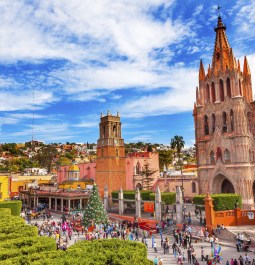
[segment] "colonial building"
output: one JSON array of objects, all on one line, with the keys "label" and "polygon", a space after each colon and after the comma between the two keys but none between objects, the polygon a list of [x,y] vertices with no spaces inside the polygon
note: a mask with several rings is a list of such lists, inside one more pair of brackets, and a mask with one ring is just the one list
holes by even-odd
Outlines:
[{"label": "colonial building", "polygon": [[199,189],[199,193],[237,193],[241,195],[244,204],[254,204],[254,182],[255,178],[254,165],[254,152],[255,122],[254,118],[255,112],[255,104],[253,100],[251,75],[247,59],[245,56],[243,66],[241,69],[241,62],[234,57],[234,53],[229,44],[226,33],[226,28],[219,15],[217,25],[214,29],[216,33],[212,64],[205,73],[202,61],[200,62],[199,77],[199,86],[196,92],[196,100],[193,113],[194,117],[198,167]]}]

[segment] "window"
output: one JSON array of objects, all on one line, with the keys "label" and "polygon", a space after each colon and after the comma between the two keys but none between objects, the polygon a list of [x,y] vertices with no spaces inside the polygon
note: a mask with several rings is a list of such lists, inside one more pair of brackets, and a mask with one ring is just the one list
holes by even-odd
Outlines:
[{"label": "window", "polygon": [[210,153],[210,158],[211,164],[215,164],[215,158],[214,153],[212,150]]},{"label": "window", "polygon": [[212,82],[211,87],[211,94],[212,102],[213,104],[216,100],[216,97],[215,94],[216,96],[215,91],[215,86],[214,82]]},{"label": "window", "polygon": [[218,159],[222,160],[222,153],[221,148],[218,147],[217,150],[216,156],[216,160],[220,160]]},{"label": "window", "polygon": [[212,114],[212,132],[216,131],[215,130],[216,120],[215,114]]},{"label": "window", "polygon": [[210,100],[210,91],[209,84],[207,84],[206,89],[206,102],[208,102],[209,104]]},{"label": "window", "polygon": [[231,108],[230,115],[230,121],[231,127],[231,131],[234,131],[234,114],[232,109]]},{"label": "window", "polygon": [[230,153],[230,152],[227,148],[224,152],[224,162],[226,163],[230,163],[231,162]]},{"label": "window", "polygon": [[113,128],[113,136],[116,137],[117,136],[117,132],[116,125],[114,125]]},{"label": "window", "polygon": [[226,112],[223,112],[222,116],[223,124],[222,130],[223,132],[227,132],[227,117]]},{"label": "window", "polygon": [[116,155],[118,158],[119,154],[118,149],[116,149]]},{"label": "window", "polygon": [[241,97],[242,95],[242,93],[241,82],[239,78],[239,93]]},{"label": "window", "polygon": [[227,78],[227,95],[230,99],[231,97],[231,87],[230,78]]},{"label": "window", "polygon": [[140,170],[141,170],[139,161],[136,166],[136,174],[140,174]]},{"label": "window", "polygon": [[248,125],[248,131],[253,132],[253,116],[251,112],[249,112],[247,113]]},{"label": "window", "polygon": [[208,118],[206,114],[204,117],[204,133],[205,135],[209,135],[209,129],[208,122]]},{"label": "window", "polygon": [[102,149],[101,152],[101,156],[104,157],[104,149]]},{"label": "window", "polygon": [[224,100],[224,85],[222,80],[220,79],[219,85],[219,89],[220,101],[223,102]]},{"label": "window", "polygon": [[196,183],[194,182],[192,182],[192,193],[196,193],[197,192],[196,189]]}]

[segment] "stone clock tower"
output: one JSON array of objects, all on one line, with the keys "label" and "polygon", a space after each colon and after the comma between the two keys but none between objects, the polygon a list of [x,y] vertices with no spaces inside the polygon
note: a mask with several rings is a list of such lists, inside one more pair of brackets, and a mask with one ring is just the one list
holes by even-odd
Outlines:
[{"label": "stone clock tower", "polygon": [[95,181],[98,186],[99,192],[101,196],[103,196],[104,188],[107,185],[110,195],[112,191],[121,189],[125,190],[126,186],[126,171],[125,156],[124,141],[121,137],[121,124],[119,114],[116,116],[110,115],[109,110],[106,116],[101,115],[99,127],[100,131],[100,136],[97,145],[96,175],[96,179]]},{"label": "stone clock tower", "polygon": [[252,89],[251,74],[247,59],[244,55],[243,67],[241,69],[241,63],[234,57],[234,53],[229,44],[226,33],[226,28],[219,15],[217,25],[214,30],[216,34],[212,62],[205,73],[202,61],[200,62],[199,77],[199,86],[196,92],[196,100],[193,113],[195,125],[198,171],[200,193],[236,193],[242,196],[243,204],[248,206],[254,204],[255,186],[255,106]]}]

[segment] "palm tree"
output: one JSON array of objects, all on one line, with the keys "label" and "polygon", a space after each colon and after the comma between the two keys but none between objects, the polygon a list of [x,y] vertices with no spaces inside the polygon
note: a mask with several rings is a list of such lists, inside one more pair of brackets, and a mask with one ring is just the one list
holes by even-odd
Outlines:
[{"label": "palm tree", "polygon": [[183,139],[183,137],[181,136],[175,135],[177,136],[174,136],[171,140],[171,144],[170,142],[171,149],[175,149],[177,152],[178,158],[180,158],[181,151],[184,146],[185,142]]}]

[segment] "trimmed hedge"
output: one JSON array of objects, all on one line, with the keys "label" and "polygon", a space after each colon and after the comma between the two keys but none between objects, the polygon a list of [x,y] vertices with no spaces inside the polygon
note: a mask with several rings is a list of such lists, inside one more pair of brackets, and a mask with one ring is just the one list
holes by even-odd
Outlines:
[{"label": "trimmed hedge", "polygon": [[[162,202],[163,202],[167,205],[174,204],[176,201],[176,193],[172,192],[164,192],[166,193],[161,193],[161,198]],[[150,195],[150,199],[151,201],[155,201],[155,193],[151,193]]]},{"label": "trimmed hedge", "polygon": [[[242,205],[242,199],[240,195],[236,194],[211,194],[211,196],[213,200],[214,210],[216,211],[233,210],[235,207],[236,201],[238,201],[238,205],[241,209]],[[204,205],[205,203],[204,198],[205,200],[206,195],[204,194],[200,195],[198,195],[193,197],[193,203],[199,205]]]},{"label": "trimmed hedge", "polygon": [[14,200],[16,201],[5,201],[0,203],[0,208],[7,208],[11,209],[11,214],[15,216],[20,216],[22,206],[22,202],[20,201]]},{"label": "trimmed hedge", "polygon": [[[135,199],[135,197],[136,191],[132,190],[125,190],[127,191],[123,191],[123,195],[124,199],[136,200]],[[143,190],[141,192],[141,196],[142,200],[150,200],[150,195],[151,191],[147,191]],[[112,198],[117,199],[118,199],[118,195],[119,191],[114,191],[110,194],[112,194]]]}]

